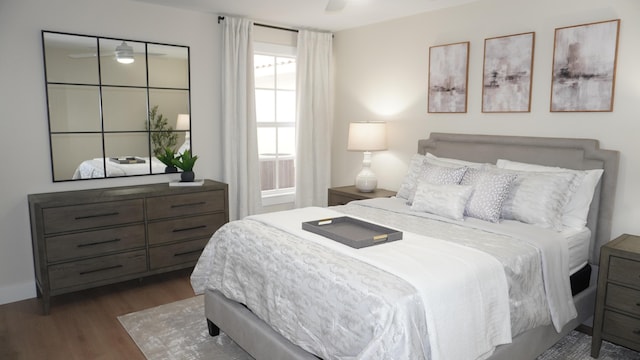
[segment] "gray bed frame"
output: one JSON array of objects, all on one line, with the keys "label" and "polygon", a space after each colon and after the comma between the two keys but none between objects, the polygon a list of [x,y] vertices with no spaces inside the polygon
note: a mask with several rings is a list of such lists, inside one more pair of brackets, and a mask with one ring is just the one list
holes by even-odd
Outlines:
[{"label": "gray bed frame", "polygon": [[[503,159],[583,170],[594,169],[604,169],[604,173],[596,191],[592,202],[587,225],[592,232],[589,262],[593,269],[589,287],[573,297],[579,316],[566,325],[560,333],[556,332],[552,325],[535,328],[521,334],[514,338],[512,344],[500,345],[489,359],[496,360],[523,359],[533,359],[581,324],[588,323],[593,314],[600,247],[611,239],[611,224],[617,179],[619,159],[619,152],[600,149],[597,140],[587,139],[553,138],[510,136],[431,133],[429,139],[418,141],[418,152],[422,154],[428,152],[440,157],[446,157],[478,162],[494,163],[498,159]],[[221,330],[257,360],[314,359],[318,358],[288,341],[244,306],[227,298],[218,291],[206,291],[205,296],[205,313],[211,335],[217,334]]]}]

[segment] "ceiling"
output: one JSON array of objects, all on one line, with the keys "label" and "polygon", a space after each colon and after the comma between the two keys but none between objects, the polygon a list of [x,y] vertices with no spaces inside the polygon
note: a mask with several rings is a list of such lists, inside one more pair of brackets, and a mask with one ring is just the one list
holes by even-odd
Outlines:
[{"label": "ceiling", "polygon": [[224,15],[235,15],[249,18],[257,22],[271,25],[332,31],[333,32],[413,15],[448,7],[455,6],[481,0],[349,0],[343,10],[336,12],[326,12],[325,8],[328,0],[132,0],[142,2]]}]

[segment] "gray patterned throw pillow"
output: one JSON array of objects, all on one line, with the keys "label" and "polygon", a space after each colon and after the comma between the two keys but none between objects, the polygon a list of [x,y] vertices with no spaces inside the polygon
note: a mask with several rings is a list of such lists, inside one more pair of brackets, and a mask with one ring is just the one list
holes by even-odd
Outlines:
[{"label": "gray patterned throw pillow", "polygon": [[463,185],[473,185],[474,190],[467,204],[465,211],[466,216],[472,217],[492,222],[497,222],[499,221],[503,205],[509,194],[513,183],[517,176],[516,174],[498,173],[491,171],[481,171],[475,178],[472,184],[467,183]]},{"label": "gray patterned throw pillow", "polygon": [[[436,165],[425,162],[423,166],[424,169],[420,175],[418,181],[418,183],[422,181],[429,183],[438,185],[459,184],[468,168],[466,166],[455,168]],[[408,204],[412,204],[416,189],[415,187],[410,193],[408,200]]]}]

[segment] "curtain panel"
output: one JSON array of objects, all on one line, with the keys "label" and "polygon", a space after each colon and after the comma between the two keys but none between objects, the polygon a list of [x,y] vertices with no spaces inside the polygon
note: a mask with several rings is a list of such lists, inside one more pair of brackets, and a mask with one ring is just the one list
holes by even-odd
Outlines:
[{"label": "curtain panel", "polygon": [[327,206],[327,192],[330,185],[332,113],[331,90],[332,34],[305,30],[300,30],[298,34],[297,49],[297,103],[296,126],[296,207],[315,206]]},{"label": "curtain panel", "polygon": [[222,57],[222,126],[223,130],[222,143],[224,166],[223,179],[229,186],[229,200],[230,220],[240,219],[246,216],[260,212],[261,206],[261,195],[259,175],[259,169],[255,98],[253,48],[253,22],[247,19],[230,17],[226,16],[223,22]]}]

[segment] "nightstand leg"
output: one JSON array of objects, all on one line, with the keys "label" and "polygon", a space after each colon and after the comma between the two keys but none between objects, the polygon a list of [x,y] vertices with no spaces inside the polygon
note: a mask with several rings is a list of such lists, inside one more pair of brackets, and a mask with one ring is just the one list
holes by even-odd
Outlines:
[{"label": "nightstand leg", "polygon": [[592,340],[591,353],[591,357],[596,358],[596,360],[599,356],[599,353],[601,348],[602,340],[600,339],[596,339],[596,337],[593,337]]}]

